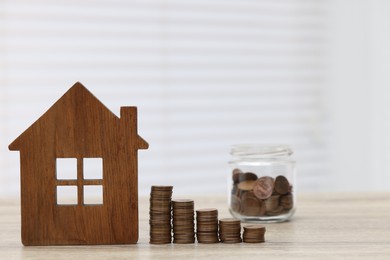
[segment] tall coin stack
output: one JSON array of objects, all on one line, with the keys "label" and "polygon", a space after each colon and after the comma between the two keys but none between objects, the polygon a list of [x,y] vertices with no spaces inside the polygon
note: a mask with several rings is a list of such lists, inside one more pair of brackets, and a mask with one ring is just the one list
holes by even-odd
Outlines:
[{"label": "tall coin stack", "polygon": [[178,200],[172,200],[173,232],[173,243],[186,244],[193,243],[195,242],[194,221],[194,201],[189,199],[184,199]]},{"label": "tall coin stack", "polygon": [[173,186],[151,186],[150,203],[150,244],[162,244],[171,243],[172,237],[171,230],[171,202]]},{"label": "tall coin stack", "polygon": [[196,214],[197,230],[196,235],[199,243],[217,243],[219,242],[218,233],[218,210],[213,208],[209,208],[211,209],[200,209],[196,211],[197,215]]},{"label": "tall coin stack", "polygon": [[222,243],[238,243],[242,242],[241,237],[241,223],[239,219],[230,218],[227,218],[219,220],[219,237]]},{"label": "tall coin stack", "polygon": [[254,225],[244,226],[243,238],[243,242],[248,243],[260,243],[265,242],[265,240],[264,235],[266,230],[264,226]]}]

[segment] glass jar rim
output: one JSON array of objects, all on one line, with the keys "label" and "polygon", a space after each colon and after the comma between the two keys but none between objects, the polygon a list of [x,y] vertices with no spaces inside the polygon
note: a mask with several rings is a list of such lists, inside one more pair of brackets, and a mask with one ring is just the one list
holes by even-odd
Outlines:
[{"label": "glass jar rim", "polygon": [[265,158],[280,157],[289,156],[294,153],[293,152],[289,145],[272,145],[252,144],[237,144],[231,146],[231,152],[230,152],[232,156],[243,157],[250,157]]}]

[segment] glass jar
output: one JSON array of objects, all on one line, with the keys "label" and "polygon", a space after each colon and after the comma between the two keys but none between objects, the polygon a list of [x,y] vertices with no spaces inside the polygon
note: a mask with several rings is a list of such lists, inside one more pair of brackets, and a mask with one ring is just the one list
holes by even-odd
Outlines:
[{"label": "glass jar", "polygon": [[294,213],[296,207],[295,188],[295,162],[291,157],[293,152],[289,146],[283,145],[272,146],[250,145],[234,145],[231,149],[232,160],[229,163],[231,170],[228,176],[229,185],[228,192],[228,200],[229,210],[232,216],[246,222],[281,222],[289,220]]}]

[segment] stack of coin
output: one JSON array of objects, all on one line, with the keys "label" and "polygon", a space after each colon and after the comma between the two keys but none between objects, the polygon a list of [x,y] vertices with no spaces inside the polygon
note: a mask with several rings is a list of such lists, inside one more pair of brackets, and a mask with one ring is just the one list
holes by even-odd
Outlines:
[{"label": "stack of coin", "polygon": [[219,242],[218,235],[218,213],[217,209],[213,208],[208,208],[204,209],[200,209],[196,211],[197,215],[196,217],[197,223],[197,234],[196,232],[197,239],[199,243],[217,243]]},{"label": "stack of coin", "polygon": [[243,242],[246,243],[258,243],[265,242],[264,235],[266,230],[264,226],[256,225],[250,225],[248,226],[244,226],[243,238]]},{"label": "stack of coin", "polygon": [[230,218],[227,218],[219,220],[219,237],[222,243],[238,243],[242,242],[241,237],[241,223],[239,219]]},{"label": "stack of coin", "polygon": [[194,221],[194,201],[189,199],[178,199],[172,200],[173,230],[173,242],[175,243],[184,244],[193,243],[195,242]]},{"label": "stack of coin", "polygon": [[151,186],[150,209],[150,244],[162,244],[171,243],[172,237],[171,230],[172,232],[171,223],[171,208],[172,186]]}]

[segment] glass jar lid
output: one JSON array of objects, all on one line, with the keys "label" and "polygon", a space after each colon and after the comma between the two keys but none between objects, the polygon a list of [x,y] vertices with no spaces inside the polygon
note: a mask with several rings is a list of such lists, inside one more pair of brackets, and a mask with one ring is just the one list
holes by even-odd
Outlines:
[{"label": "glass jar lid", "polygon": [[250,158],[257,159],[278,158],[290,156],[293,152],[291,148],[287,145],[271,145],[251,144],[240,144],[231,146],[231,154],[233,157]]}]

